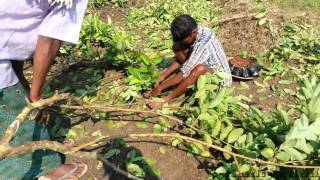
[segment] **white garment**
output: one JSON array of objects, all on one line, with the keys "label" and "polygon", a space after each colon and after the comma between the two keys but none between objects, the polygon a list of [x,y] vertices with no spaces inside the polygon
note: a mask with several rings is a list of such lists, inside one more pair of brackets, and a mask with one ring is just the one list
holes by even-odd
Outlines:
[{"label": "white garment", "polygon": [[88,0],[75,0],[71,9],[66,7],[57,5],[51,7],[47,0],[0,0],[0,78],[0,89],[8,87],[17,84],[18,80],[12,69],[10,60],[26,60],[31,58],[35,49],[38,35],[40,35],[60,40],[66,43],[76,44],[79,38],[80,30]]}]

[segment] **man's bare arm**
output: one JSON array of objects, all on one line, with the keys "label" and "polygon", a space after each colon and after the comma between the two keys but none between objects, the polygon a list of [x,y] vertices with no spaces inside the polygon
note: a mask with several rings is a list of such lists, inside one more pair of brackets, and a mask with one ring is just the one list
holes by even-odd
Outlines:
[{"label": "man's bare arm", "polygon": [[61,41],[47,37],[43,36],[38,36],[38,39],[33,59],[34,63],[33,64],[33,76],[31,88],[30,93],[30,97],[29,97],[31,101],[36,101],[40,99],[41,97],[41,89],[45,81],[46,76],[54,59],[56,56],[61,45]]},{"label": "man's bare arm", "polygon": [[161,83],[163,81],[174,72],[180,67],[180,64],[178,62],[174,61],[173,63],[172,61],[172,64],[162,72],[159,78],[158,84],[159,83]]}]

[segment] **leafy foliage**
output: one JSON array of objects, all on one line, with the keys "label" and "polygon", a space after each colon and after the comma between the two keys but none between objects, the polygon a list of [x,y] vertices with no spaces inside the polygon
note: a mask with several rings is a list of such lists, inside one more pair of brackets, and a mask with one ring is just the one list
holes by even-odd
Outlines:
[{"label": "leafy foliage", "polygon": [[119,29],[113,26],[111,20],[104,22],[100,20],[99,16],[95,15],[89,15],[84,21],[81,33],[80,34],[80,42],[78,46],[80,50],[80,55],[86,59],[99,60],[104,59],[110,61],[115,66],[121,66],[134,64],[138,63],[136,59],[138,52],[134,51],[133,47],[131,46],[134,39],[132,35],[129,34],[125,31]]},{"label": "leafy foliage", "polygon": [[317,78],[314,76],[316,75],[311,75],[310,79],[304,79],[301,86],[299,98],[300,104],[301,109],[302,113],[309,115],[309,119],[310,117],[312,121],[313,120],[320,115],[320,84],[317,83]]},{"label": "leafy foliage", "polygon": [[146,55],[142,54],[139,57],[139,58],[143,65],[135,69],[132,65],[127,68],[128,72],[128,76],[127,81],[129,85],[135,85],[137,91],[148,90],[157,81],[159,73],[158,72],[156,68],[156,65],[161,62],[161,59],[157,57],[157,53],[153,53],[152,55],[151,53],[151,59],[149,59]]},{"label": "leafy foliage", "polygon": [[[300,117],[294,121],[291,120],[289,114],[279,106],[277,110],[272,112],[264,112],[253,106],[247,106],[241,102],[241,97],[233,97],[231,89],[220,87],[221,77],[208,74],[200,77],[195,88],[195,93],[190,100],[178,114],[185,117],[189,125],[196,127],[200,130],[200,134],[206,143],[218,145],[228,151],[232,151],[250,157],[259,158],[271,161],[289,162],[290,161],[298,161],[303,165],[305,160],[311,164],[313,157],[317,156],[316,152],[319,146],[319,139],[320,117],[316,110],[314,105],[310,106],[310,103],[317,102],[319,95],[317,88],[320,84],[313,75],[310,79],[304,80],[301,87],[301,94],[298,96],[300,103],[299,109],[302,113]],[[249,169],[246,161],[239,160],[241,172],[247,176],[259,176],[263,175],[270,178],[278,176],[272,173],[285,176],[288,170],[271,166],[267,166],[251,163]],[[213,177],[228,177],[231,179],[238,177],[237,170],[237,166],[230,155],[223,153],[221,155],[224,160],[219,164],[218,168],[211,169]],[[209,155],[204,147],[192,143],[188,145],[190,148],[190,152],[202,155],[206,157]],[[302,175],[297,171],[291,170],[290,174],[296,176]],[[305,173],[304,176],[309,176],[312,172]],[[190,130],[192,135],[199,133]]]},{"label": "leafy foliage", "polygon": [[128,24],[131,29],[143,29],[145,34],[148,38],[148,43],[147,47],[161,49],[159,50],[171,49],[171,37],[169,29],[172,21],[177,15],[186,14],[190,15],[200,22],[211,27],[216,27],[214,22],[217,18],[217,13],[219,9],[213,1],[201,0],[194,1],[192,0],[187,0],[182,3],[178,0],[148,0],[145,7],[137,8],[132,8],[129,12],[126,18]]},{"label": "leafy foliage", "polygon": [[160,63],[161,59],[157,55],[157,53],[151,53],[149,56],[141,52],[137,49],[133,48],[134,37],[125,31],[113,26],[110,19],[108,22],[102,22],[97,15],[89,15],[84,21],[82,30],[80,36],[80,42],[78,46],[80,50],[80,56],[81,56],[87,59],[100,60],[104,60],[116,67],[124,67],[127,71],[128,77],[126,81],[129,86],[123,96],[127,100],[138,97],[139,92],[149,89],[156,81],[158,77],[158,72],[156,69],[156,65]]},{"label": "leafy foliage", "polygon": [[299,63],[320,63],[320,39],[314,34],[312,29],[304,26],[293,24],[288,24],[284,29],[282,42],[277,46],[267,53],[266,57],[271,64],[269,67],[266,67],[269,75],[272,75],[284,72],[286,69],[286,63],[290,61],[295,60]]}]

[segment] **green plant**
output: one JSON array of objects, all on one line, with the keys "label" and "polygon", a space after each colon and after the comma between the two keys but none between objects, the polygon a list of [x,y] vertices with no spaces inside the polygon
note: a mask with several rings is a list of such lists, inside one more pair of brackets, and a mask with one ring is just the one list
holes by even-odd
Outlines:
[{"label": "green plant", "polygon": [[320,85],[318,82],[317,84],[317,79],[315,75],[311,75],[309,79],[304,79],[300,87],[300,94],[297,96],[299,97],[298,99],[300,106],[301,112],[307,115],[309,115],[309,117],[312,121],[316,119],[316,118],[320,116]]},{"label": "green plant", "polygon": [[144,54],[141,53],[138,57],[138,62],[140,62],[140,66],[136,66],[132,65],[127,67],[127,71],[128,77],[126,78],[126,82],[129,86],[128,89],[123,95],[125,98],[127,100],[138,97],[140,92],[148,90],[156,83],[159,75],[156,65],[160,63],[161,59],[157,56],[157,53],[153,53],[148,56]]},{"label": "green plant", "polygon": [[134,40],[133,36],[126,32],[112,25],[110,18],[107,22],[100,20],[99,16],[95,15],[90,15],[85,18],[80,36],[80,42],[78,45],[80,52],[80,56],[86,59],[95,60],[107,60],[111,64],[115,66],[126,66],[139,63],[137,61],[137,56],[140,54],[135,50],[133,49],[132,44]]},{"label": "green plant", "polygon": [[[310,79],[305,79],[300,87],[301,91],[297,98],[298,108],[302,113],[299,118],[293,120],[288,112],[279,105],[275,111],[268,112],[264,112],[253,106],[248,106],[242,103],[240,97],[233,97],[231,89],[220,87],[222,77],[207,74],[200,77],[195,88],[195,93],[178,114],[186,118],[186,123],[201,130],[197,132],[190,130],[190,135],[200,135],[205,142],[223,147],[226,150],[234,152],[250,157],[263,159],[274,162],[276,161],[285,162],[296,161],[301,164],[314,163],[313,159],[318,157],[319,142],[320,134],[318,130],[320,127],[320,114],[318,114],[318,106],[314,105],[318,100],[320,88],[320,84],[313,75]],[[212,168],[213,179],[227,177],[231,179],[237,179],[239,176],[238,165],[242,174],[246,176],[262,176],[271,178],[290,176],[302,176],[306,177],[311,176],[314,172],[310,171],[302,172],[291,169],[285,169],[251,163],[240,160],[237,162],[228,154],[224,153],[220,155],[222,159],[217,168]],[[206,157],[211,156],[207,149],[196,144],[192,143],[187,145],[190,153],[199,154]],[[176,146],[182,142],[174,138],[172,143]],[[211,154],[217,158],[218,154]]]},{"label": "green plant", "polygon": [[320,40],[313,32],[311,28],[295,24],[288,24],[284,29],[282,42],[271,50],[265,55],[268,60],[267,64],[264,68],[268,71],[266,75],[273,75],[281,73],[288,71],[287,64],[294,60],[298,61],[294,63],[303,63],[301,64],[311,63],[312,64],[320,62]]},{"label": "green plant", "polygon": [[87,9],[92,10],[104,7],[106,5],[107,1],[108,0],[91,0],[88,2],[88,6],[89,8]]},{"label": "green plant", "polygon": [[131,29],[143,29],[147,39],[147,47],[151,48],[155,48],[163,50],[170,49],[172,45],[170,31],[169,32],[170,24],[174,18],[178,15],[185,14],[189,14],[197,20],[202,23],[212,28],[216,26],[215,20],[217,20],[217,16],[219,8],[213,1],[201,0],[194,1],[192,0],[187,0],[182,3],[178,0],[149,0],[145,7],[136,8],[132,8],[127,15],[126,20],[128,24]]},{"label": "green plant", "polygon": [[116,6],[118,6],[122,7],[129,1],[125,0],[110,0],[110,2]]},{"label": "green plant", "polygon": [[108,47],[108,46],[111,42],[111,36],[112,26],[110,22],[106,23],[100,20],[100,19],[97,15],[93,15],[91,14],[85,18],[83,23],[81,32],[80,33],[80,41],[77,47],[80,51],[80,56],[81,56],[86,59],[93,60],[99,60],[103,58],[105,53],[105,52],[104,48]]},{"label": "green plant", "polygon": [[248,52],[246,51],[242,51],[239,53],[240,57],[244,58],[248,58],[249,56]]}]

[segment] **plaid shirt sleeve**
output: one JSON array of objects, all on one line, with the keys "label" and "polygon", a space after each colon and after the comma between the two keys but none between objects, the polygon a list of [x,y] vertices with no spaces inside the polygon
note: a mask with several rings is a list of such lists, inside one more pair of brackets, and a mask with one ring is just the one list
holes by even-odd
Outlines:
[{"label": "plaid shirt sleeve", "polygon": [[196,65],[200,64],[204,64],[210,57],[210,53],[208,49],[206,44],[204,44],[194,47],[194,49],[191,54],[187,61],[184,63],[181,69],[181,71],[183,75],[184,78],[189,76],[192,70]]}]

